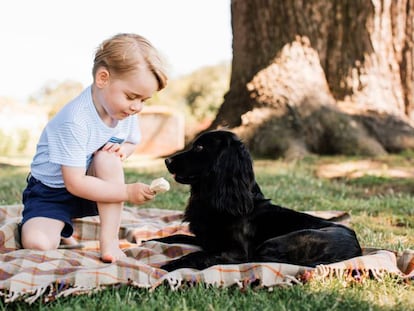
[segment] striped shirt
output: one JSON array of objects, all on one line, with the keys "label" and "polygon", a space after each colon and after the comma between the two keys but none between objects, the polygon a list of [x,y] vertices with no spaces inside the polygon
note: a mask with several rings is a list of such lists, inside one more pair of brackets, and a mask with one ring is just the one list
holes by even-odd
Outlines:
[{"label": "striped shirt", "polygon": [[31,164],[31,173],[33,177],[39,180],[44,184],[50,187],[57,188],[65,187],[61,170],[61,165],[72,167],[76,167],[85,168],[85,173],[92,160],[93,153],[102,147],[108,142],[118,142],[116,143],[129,142],[135,144],[139,143],[141,136],[138,124],[138,119],[136,115],[127,118],[119,121],[115,127],[109,127],[102,120],[98,114],[92,100],[92,93],[90,85],[77,97],[62,108],[48,123],[44,129],[37,145],[36,153]]}]

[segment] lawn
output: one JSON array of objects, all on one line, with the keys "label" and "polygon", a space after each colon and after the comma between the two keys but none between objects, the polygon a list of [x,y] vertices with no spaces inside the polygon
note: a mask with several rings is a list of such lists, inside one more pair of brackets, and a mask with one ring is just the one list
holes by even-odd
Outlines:
[{"label": "lawn", "polygon": [[[414,179],[408,174],[402,178],[392,174],[394,168],[409,172],[413,166],[413,154],[401,154],[372,160],[380,164],[380,176],[373,175],[372,171],[368,171],[371,175],[353,174],[359,177],[343,172],[333,178],[319,178],[317,172],[328,164],[335,164],[338,168],[343,162],[352,163],[369,159],[336,157],[310,157],[300,161],[288,163],[280,160],[255,159],[256,177],[264,193],[275,203],[298,210],[343,210],[352,214],[351,225],[357,233],[362,245],[399,251],[407,249],[414,249]],[[257,288],[218,288],[201,285],[183,288],[173,292],[166,286],[161,286],[152,291],[124,286],[114,287],[88,295],[65,297],[43,305],[39,300],[29,307],[38,310],[239,310],[414,310],[414,285],[389,276],[381,280],[368,279],[363,282],[345,282],[339,279],[329,279],[322,281],[313,280],[305,284],[288,287],[276,287],[271,289]],[[126,178],[128,182],[138,181],[149,182],[154,178],[163,176],[171,181],[172,189],[155,200],[148,207],[175,209],[184,209],[187,200],[189,187],[174,183],[163,166],[162,161],[148,162],[136,159],[126,163]],[[11,162],[3,160],[0,164],[0,205],[20,203],[21,193],[29,167],[23,162]],[[28,310],[28,305],[22,302],[7,304],[0,302],[2,310]],[[362,172],[362,168],[355,167],[353,171]]]}]

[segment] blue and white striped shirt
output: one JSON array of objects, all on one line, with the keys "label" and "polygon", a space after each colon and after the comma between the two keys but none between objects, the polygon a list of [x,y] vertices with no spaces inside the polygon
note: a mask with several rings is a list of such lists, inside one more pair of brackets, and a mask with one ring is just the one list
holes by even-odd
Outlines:
[{"label": "blue and white striped shirt", "polygon": [[77,97],[62,108],[48,123],[44,129],[37,145],[37,149],[31,165],[31,173],[33,177],[39,180],[44,184],[50,187],[57,188],[65,187],[60,166],[78,167],[85,168],[85,173],[92,159],[93,153],[110,141],[120,143],[125,141],[135,144],[139,143],[141,136],[138,124],[138,119],[136,115],[127,118],[123,120],[118,121],[117,125],[113,128],[106,125],[99,116],[93,103],[92,98],[91,87],[88,87]]}]

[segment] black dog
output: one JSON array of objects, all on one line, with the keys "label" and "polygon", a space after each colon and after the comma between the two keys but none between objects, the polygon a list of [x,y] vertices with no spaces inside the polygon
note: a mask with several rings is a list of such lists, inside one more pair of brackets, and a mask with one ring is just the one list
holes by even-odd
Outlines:
[{"label": "black dog", "polygon": [[166,243],[182,243],[200,246],[202,250],[191,253],[166,264],[161,268],[170,271],[183,267],[201,269],[218,264],[235,264],[249,262],[278,262],[312,266],[340,261],[361,255],[361,249],[354,231],[342,225],[275,205],[265,198],[255,180],[250,154],[237,136],[228,131],[211,131],[203,134],[194,141],[191,149],[174,155],[165,160],[166,166],[177,182],[191,185],[191,193],[184,219],[189,222],[189,229],[195,235],[174,235],[156,240]]}]

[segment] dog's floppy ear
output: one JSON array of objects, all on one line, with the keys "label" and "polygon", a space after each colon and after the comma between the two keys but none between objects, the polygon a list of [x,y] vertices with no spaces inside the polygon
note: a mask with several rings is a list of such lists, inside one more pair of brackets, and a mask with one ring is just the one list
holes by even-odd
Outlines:
[{"label": "dog's floppy ear", "polygon": [[212,196],[213,203],[216,208],[234,215],[243,215],[249,212],[253,208],[252,188],[255,183],[255,181],[251,158],[249,152],[241,141],[237,139],[230,139],[222,149],[212,169],[211,176],[215,176]]}]

